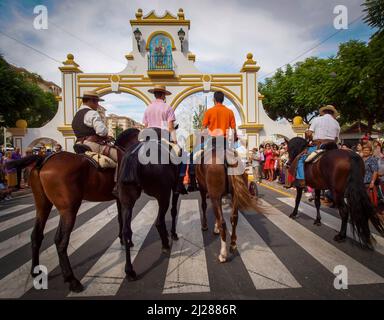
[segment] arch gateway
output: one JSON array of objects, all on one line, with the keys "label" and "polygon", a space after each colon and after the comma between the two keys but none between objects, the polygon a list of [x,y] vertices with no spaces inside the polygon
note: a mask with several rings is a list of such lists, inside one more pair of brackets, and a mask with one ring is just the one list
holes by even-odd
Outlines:
[{"label": "arch gateway", "polygon": [[25,150],[33,141],[41,137],[49,137],[62,145],[64,150],[73,151],[75,137],[71,127],[71,123],[75,113],[80,106],[81,100],[77,98],[85,91],[93,90],[102,95],[110,93],[126,92],[133,95],[142,100],[145,104],[149,104],[152,98],[148,90],[156,84],[164,84],[172,94],[166,101],[175,109],[185,98],[194,93],[222,90],[226,96],[235,106],[239,112],[242,122],[239,128],[246,132],[248,150],[276,134],[290,137],[302,134],[306,128],[302,123],[296,122],[292,126],[287,122],[279,124],[268,117],[262,105],[263,96],[258,92],[257,74],[260,68],[254,60],[252,54],[248,53],[239,73],[231,74],[206,74],[199,71],[195,65],[196,56],[189,50],[189,40],[190,20],[186,20],[182,9],[179,10],[176,16],[166,11],[163,16],[159,16],[153,11],[144,16],[142,10],[138,9],[136,13],[136,18],[130,21],[132,28],[132,52],[126,55],[127,67],[119,73],[106,73],[102,74],[84,73],[76,62],[72,54],[67,54],[67,59],[59,68],[62,75],[62,95],[58,98],[59,102],[58,111],[54,118],[43,127],[26,129],[18,128],[11,129],[15,146]]}]

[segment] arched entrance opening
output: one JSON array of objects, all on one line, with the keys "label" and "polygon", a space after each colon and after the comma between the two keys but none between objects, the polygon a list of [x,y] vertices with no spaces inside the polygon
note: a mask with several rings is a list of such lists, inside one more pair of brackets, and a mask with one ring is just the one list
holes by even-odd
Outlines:
[{"label": "arched entrance opening", "polygon": [[99,113],[106,124],[108,128],[108,135],[112,136],[116,138],[122,131],[132,127],[140,129],[143,129],[142,121],[146,105],[143,100],[132,94],[124,92],[115,93],[109,92],[102,95],[103,101],[98,104],[100,104]]},{"label": "arched entrance opening", "polygon": [[29,149],[30,147],[33,151],[37,151],[41,149],[42,148],[44,148],[49,151],[53,151],[56,144],[58,144],[59,143],[55,140],[47,137],[40,137],[40,138],[33,140],[28,146]]},{"label": "arched entrance opening", "polygon": [[[196,130],[200,129],[205,110],[214,106],[213,98],[214,92],[205,92],[201,91],[193,92],[182,100],[177,103],[177,105],[173,106],[175,109],[176,120],[179,125],[179,129],[177,135],[179,144],[183,147],[185,143],[186,137],[187,137]],[[239,105],[235,103],[233,98],[225,94],[224,105],[231,109],[234,113],[237,127],[244,123],[244,115]],[[239,132],[241,142],[245,144],[246,139],[243,139],[241,129]]]}]

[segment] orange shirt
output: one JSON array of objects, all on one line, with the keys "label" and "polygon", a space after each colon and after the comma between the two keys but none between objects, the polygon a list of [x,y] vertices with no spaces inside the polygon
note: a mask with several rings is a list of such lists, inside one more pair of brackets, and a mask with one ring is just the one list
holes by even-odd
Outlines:
[{"label": "orange shirt", "polygon": [[211,136],[222,136],[222,135],[226,136],[227,130],[230,128],[235,129],[236,127],[235,117],[233,111],[219,103],[213,107],[207,110],[205,113],[203,121],[203,128],[207,127]]}]

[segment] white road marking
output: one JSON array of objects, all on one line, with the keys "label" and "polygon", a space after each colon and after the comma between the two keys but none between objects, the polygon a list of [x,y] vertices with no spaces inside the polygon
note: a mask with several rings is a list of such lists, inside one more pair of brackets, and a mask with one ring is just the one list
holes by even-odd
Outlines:
[{"label": "white road marking", "polygon": [[[98,232],[117,215],[117,209],[116,204],[113,204],[82,225],[80,227],[73,231],[68,248],[68,253],[69,257],[74,252],[94,235]],[[30,289],[33,287],[33,280],[30,275],[30,271],[32,262],[30,260],[0,280],[0,298],[19,298],[23,295]],[[40,254],[40,264],[46,266],[49,272],[50,271],[59,266],[59,263],[55,245],[54,244]]]},{"label": "white road marking", "polygon": [[[30,242],[30,238],[33,228],[31,228],[18,234],[0,243],[0,258],[1,258],[16,250]],[[57,227],[60,219],[60,215],[59,215],[47,220],[47,222],[43,233],[47,233]],[[101,202],[84,202],[81,206],[77,215],[77,217],[89,209],[99,204]]]},{"label": "white road marking", "polygon": [[[118,237],[100,258],[84,277],[81,282],[85,286],[85,290],[80,293],[74,293],[72,292],[67,296],[72,297],[99,296],[115,296],[125,277],[125,249],[120,244],[120,240]],[[133,233],[132,241],[134,246],[131,250],[131,259],[133,263],[157,216],[158,210],[158,205],[156,200],[151,200],[146,205],[134,218],[131,225]]]},{"label": "white road marking", "polygon": [[[244,216],[239,211],[238,224],[236,229],[237,237],[237,249],[244,264],[251,278],[256,289],[268,289],[291,288],[299,288],[301,286],[290,272],[265,242],[254,228],[250,224]],[[225,217],[228,230],[231,235],[232,227],[229,217],[231,212],[231,208],[225,208]]]},{"label": "white road marking", "polygon": [[340,265],[345,265],[348,269],[348,284],[352,285],[369,284],[384,283],[384,278],[375,273],[354,259],[312,232],[269,204],[265,201],[261,199],[262,205],[266,206],[271,213],[265,216],[268,219],[307,252],[328,270],[333,273],[335,266]]},{"label": "white road marking", "polygon": [[19,211],[27,207],[29,207],[32,205],[15,205],[17,206],[10,207],[6,209],[2,209],[0,206],[0,217],[3,216]]},{"label": "white road marking", "polygon": [[203,238],[201,230],[200,214],[198,200],[182,200],[181,203],[177,221],[177,231],[179,236],[179,240],[173,242],[172,249],[163,290],[163,294],[178,293],[205,292],[209,292],[210,288]]},{"label": "white road marking", "polygon": [[[320,209],[321,217],[321,223],[339,232],[341,225],[341,219],[337,218],[330,214]],[[316,208],[312,207],[312,206],[305,203],[301,202],[299,206],[299,210],[304,214],[316,220]],[[376,251],[384,255],[384,238],[376,234],[373,234],[377,242],[375,248]],[[292,207],[296,206],[295,205],[295,200],[292,198],[276,198],[283,202]],[[354,240],[351,224],[348,222],[347,232],[347,236]],[[372,225],[369,227],[373,228]]]}]

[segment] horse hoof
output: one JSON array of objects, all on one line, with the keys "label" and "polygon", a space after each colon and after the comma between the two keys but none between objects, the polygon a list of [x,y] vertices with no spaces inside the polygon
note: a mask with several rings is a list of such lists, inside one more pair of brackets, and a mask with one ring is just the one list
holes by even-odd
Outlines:
[{"label": "horse hoof", "polygon": [[292,219],[295,219],[297,216],[298,215],[293,213],[288,216]]},{"label": "horse hoof", "polygon": [[165,254],[169,254],[170,252],[170,247],[168,244],[167,246],[163,246],[162,249],[162,253]]},{"label": "horse hoof", "polygon": [[208,226],[206,225],[204,226],[202,226],[201,230],[203,231],[207,231],[208,230]]},{"label": "horse hoof", "polygon": [[133,242],[130,242],[129,245],[130,248],[134,247],[134,246]]},{"label": "horse hoof", "polygon": [[320,220],[315,220],[314,223],[314,225],[319,226],[321,226],[322,225]]},{"label": "horse hoof", "polygon": [[84,289],[83,285],[76,279],[72,279],[74,280],[71,280],[69,286],[69,290],[72,292],[78,293],[83,291]]},{"label": "horse hoof", "polygon": [[214,229],[213,234],[216,235],[220,235],[220,231],[218,229]]},{"label": "horse hoof", "polygon": [[229,247],[231,253],[235,253],[237,250],[237,245],[231,245],[230,248]]},{"label": "horse hoof", "polygon": [[177,234],[178,233],[173,233],[171,237],[173,239],[171,240],[178,241],[179,239],[179,238]]},{"label": "horse hoof", "polygon": [[226,257],[220,254],[218,257],[219,262],[221,263],[225,263],[226,261]]},{"label": "horse hoof", "polygon": [[338,234],[334,237],[334,241],[335,241],[340,243],[345,241],[346,240],[346,236],[342,236],[339,234]]},{"label": "horse hoof", "polygon": [[133,269],[132,271],[126,272],[126,277],[128,281],[134,281],[138,280],[138,278],[136,273]]}]

